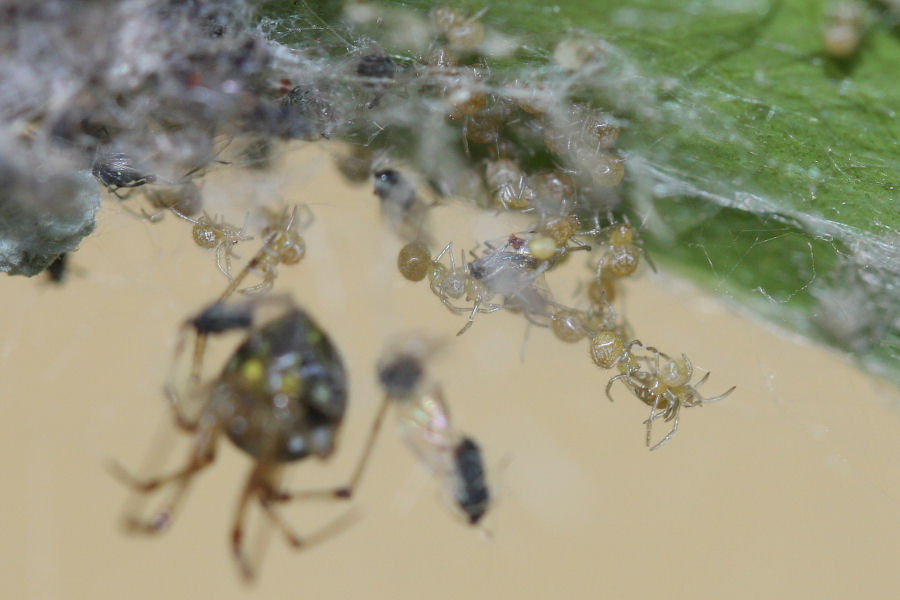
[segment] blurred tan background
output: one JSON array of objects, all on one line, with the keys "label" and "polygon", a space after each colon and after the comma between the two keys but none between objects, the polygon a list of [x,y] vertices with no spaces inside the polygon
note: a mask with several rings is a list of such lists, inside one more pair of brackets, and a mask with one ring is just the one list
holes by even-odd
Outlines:
[{"label": "blurred tan background", "polygon": [[[896,598],[900,593],[900,503],[898,395],[833,355],[733,313],[720,302],[664,275],[647,272],[626,287],[625,311],[639,339],[673,353],[684,352],[713,374],[703,390],[709,396],[736,384],[738,391],[721,403],[683,411],[680,433],[666,446],[651,454],[643,444],[646,407],[620,390],[611,405],[602,392],[610,374],[593,366],[584,344],[564,345],[545,330],[531,329],[523,355],[524,319],[510,314],[481,315],[468,334],[453,338],[463,320],[447,311],[423,283],[407,283],[394,270],[398,242],[384,231],[370,186],[348,187],[335,176],[328,154],[312,147],[282,156],[280,170],[257,181],[236,169],[223,169],[207,178],[205,196],[240,201],[220,209],[239,224],[247,202],[310,203],[317,220],[306,233],[308,256],[300,265],[281,268],[276,290],[289,290],[329,331],[344,354],[351,377],[351,404],[336,457],[324,465],[305,460],[289,470],[293,489],[340,482],[348,476],[378,402],[373,366],[385,341],[398,332],[428,331],[449,342],[431,371],[442,380],[456,425],[481,441],[497,499],[481,530],[468,528],[449,510],[436,483],[417,464],[388,423],[351,514],[355,522],[339,535],[298,554],[271,534],[255,586],[242,585],[228,550],[228,527],[250,462],[225,440],[216,464],[196,479],[192,492],[169,531],[150,539],[126,534],[119,525],[130,494],[103,469],[111,457],[134,469],[170,446],[170,466],[184,459],[184,436],[164,435],[169,415],[161,393],[178,325],[226,287],[212,254],[193,245],[189,225],[169,215],[159,224],[141,222],[105,196],[97,230],[70,259],[75,271],[61,288],[37,279],[0,278],[0,379],[2,386],[0,532],[0,574],[6,598],[457,598]],[[519,227],[489,214],[477,217],[452,204],[436,208],[437,239],[453,239],[465,249]],[[293,504],[283,511],[300,532],[310,532],[347,508]],[[567,290],[575,276],[587,276],[580,257],[550,282],[555,290]],[[236,248],[244,260],[257,251],[258,239]],[[144,201],[137,196],[126,202],[138,210]]]}]

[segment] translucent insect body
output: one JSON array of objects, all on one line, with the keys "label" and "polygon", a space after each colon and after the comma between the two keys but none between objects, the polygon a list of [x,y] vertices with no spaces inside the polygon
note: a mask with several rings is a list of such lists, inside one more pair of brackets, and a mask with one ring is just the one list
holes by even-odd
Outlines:
[{"label": "translucent insect body", "polygon": [[470,524],[477,524],[488,509],[490,500],[480,448],[474,440],[455,431],[452,425],[449,411],[440,388],[436,383],[427,381],[423,361],[423,343],[419,340],[412,340],[390,355],[378,367],[379,380],[385,391],[385,401],[393,405],[404,440],[416,456],[447,488],[449,494],[465,515]]}]

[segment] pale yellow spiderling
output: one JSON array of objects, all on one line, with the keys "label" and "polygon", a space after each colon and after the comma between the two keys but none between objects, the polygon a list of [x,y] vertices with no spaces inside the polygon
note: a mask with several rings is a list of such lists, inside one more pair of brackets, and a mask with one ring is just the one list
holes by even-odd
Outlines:
[{"label": "pale yellow spiderling", "polygon": [[246,235],[246,225],[239,228],[227,222],[221,217],[211,217],[205,212],[197,219],[172,208],[172,212],[182,219],[193,224],[192,231],[192,237],[196,245],[206,249],[215,249],[217,266],[221,273],[230,280],[232,279],[231,264],[231,258],[238,258],[233,249],[239,242],[253,240],[252,236]]},{"label": "pale yellow spiderling", "polygon": [[[612,401],[611,390],[615,382],[621,382],[636,397],[650,408],[650,413],[645,422],[646,428],[646,445],[652,450],[656,450],[669,441],[678,431],[681,409],[718,401],[730,395],[736,388],[733,386],[717,396],[706,398],[699,394],[698,388],[706,382],[710,375],[709,371],[695,384],[690,383],[693,373],[693,365],[686,355],[682,354],[680,358],[672,358],[654,348],[646,348],[653,353],[653,357],[640,357],[645,366],[630,369],[610,379],[606,387],[606,394]],[[673,423],[669,432],[655,444],[651,445],[652,425],[654,421],[661,420]],[[660,358],[666,360],[661,365]]]}]

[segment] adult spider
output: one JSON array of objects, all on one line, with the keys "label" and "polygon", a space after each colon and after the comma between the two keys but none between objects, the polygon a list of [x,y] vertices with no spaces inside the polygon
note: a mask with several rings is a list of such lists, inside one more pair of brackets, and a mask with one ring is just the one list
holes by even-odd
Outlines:
[{"label": "adult spider", "polygon": [[[281,470],[286,464],[312,456],[324,460],[332,455],[347,406],[347,377],[341,355],[321,327],[287,296],[273,296],[238,302],[215,302],[184,324],[167,390],[177,427],[193,435],[193,445],[186,465],[171,473],[147,479],[138,479],[114,463],[113,474],[138,493],[149,493],[174,485],[172,496],[146,521],[132,516],[127,523],[134,530],[150,533],[162,531],[170,524],[194,477],[214,461],[217,442],[223,433],[253,460],[253,467],[240,494],[231,530],[231,548],[245,578],[255,575],[243,548],[244,525],[249,503],[256,500],[269,520],[281,531],[290,545],[301,548],[316,540],[297,535],[275,508],[289,500],[313,497],[349,498],[362,470],[358,468],[349,484],[338,488],[292,493],[280,487]],[[220,373],[207,382],[195,376],[193,362],[184,357],[189,337],[214,335],[239,330],[248,332]],[[189,362],[191,367],[188,377],[183,370]],[[191,403],[199,400],[198,408],[191,408]]]}]

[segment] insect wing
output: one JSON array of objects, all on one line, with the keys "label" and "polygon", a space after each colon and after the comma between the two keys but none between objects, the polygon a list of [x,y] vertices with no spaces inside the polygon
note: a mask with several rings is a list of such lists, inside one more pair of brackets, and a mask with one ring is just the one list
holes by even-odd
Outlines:
[{"label": "insect wing", "polygon": [[403,438],[418,460],[428,467],[441,480],[452,480],[455,467],[454,460],[455,438],[446,404],[439,389],[435,388],[413,399],[405,400],[398,403],[396,412]]}]

